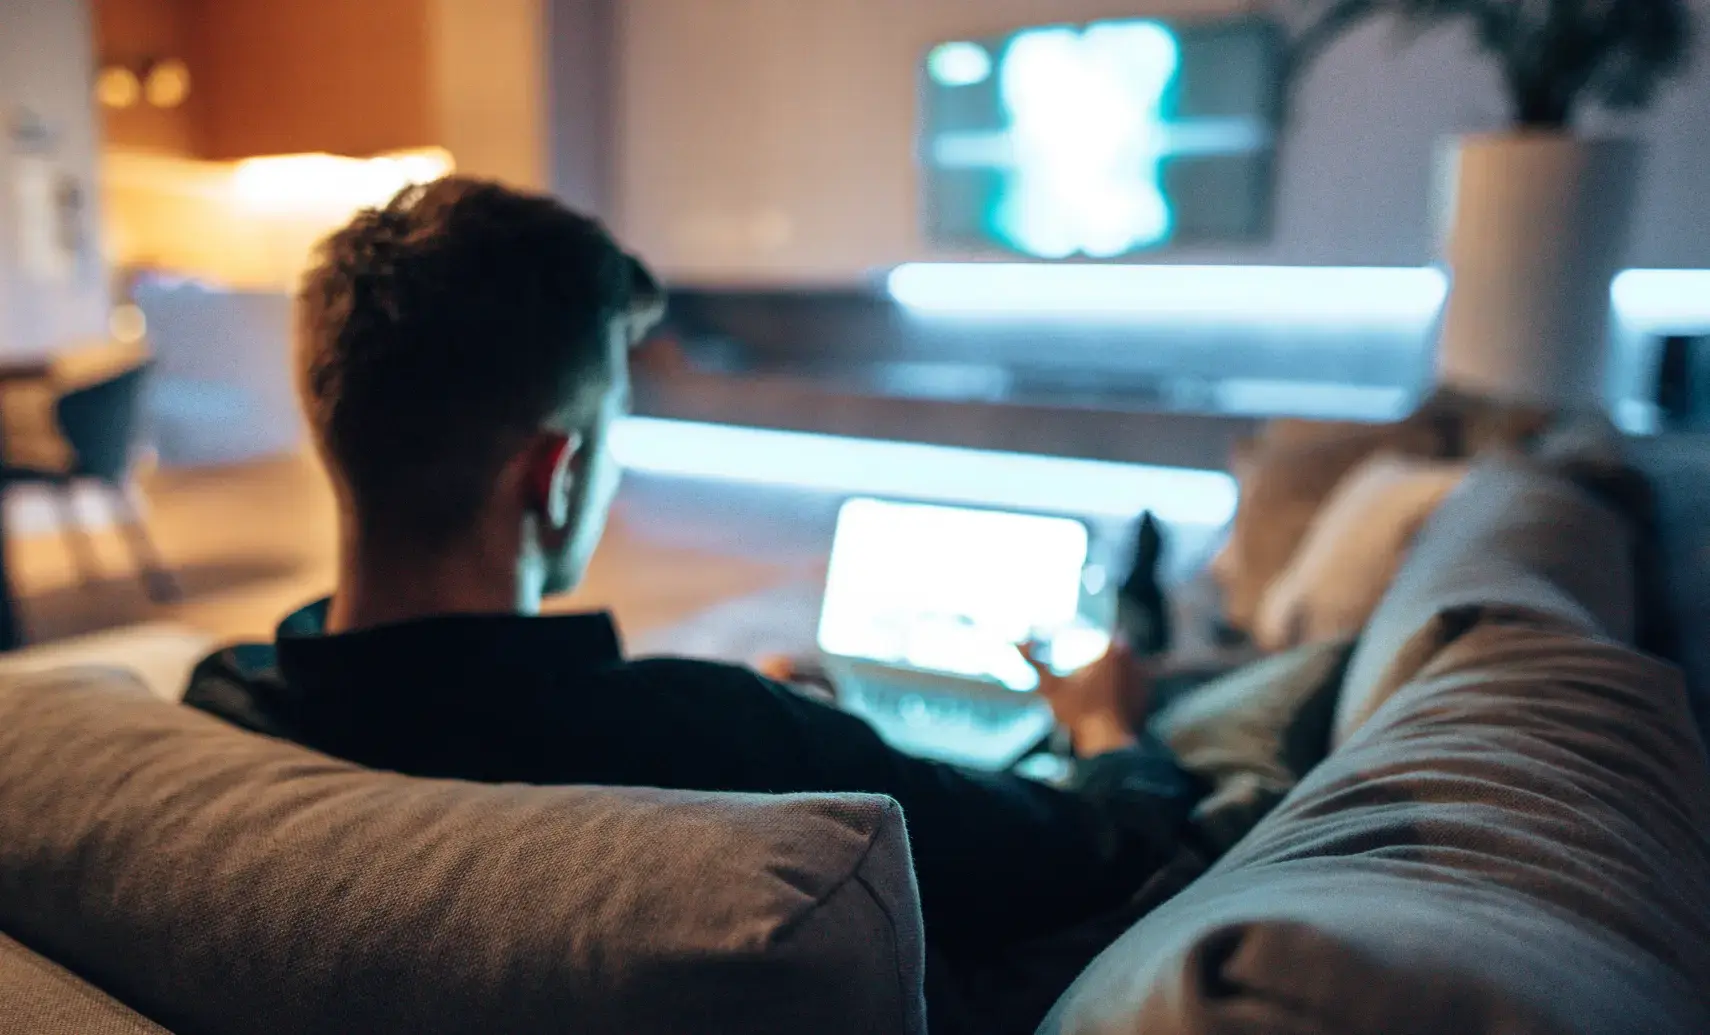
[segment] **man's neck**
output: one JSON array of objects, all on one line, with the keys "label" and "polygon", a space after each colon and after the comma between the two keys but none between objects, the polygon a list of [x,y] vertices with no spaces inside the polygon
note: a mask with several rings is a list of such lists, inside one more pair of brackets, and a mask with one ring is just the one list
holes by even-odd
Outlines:
[{"label": "man's neck", "polygon": [[333,634],[445,615],[472,614],[531,614],[538,610],[538,593],[532,595],[532,608],[515,560],[505,563],[503,554],[473,546],[435,551],[430,556],[408,550],[365,548],[359,537],[346,536],[341,549],[339,576],[327,619],[327,631]]}]

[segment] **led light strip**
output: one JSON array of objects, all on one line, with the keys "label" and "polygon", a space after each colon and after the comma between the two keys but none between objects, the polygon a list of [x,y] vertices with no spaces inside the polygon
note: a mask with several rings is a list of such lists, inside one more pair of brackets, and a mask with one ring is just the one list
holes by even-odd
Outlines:
[{"label": "led light strip", "polygon": [[[898,304],[919,314],[1001,318],[1029,315],[1100,318],[1127,317],[1165,323],[1220,325],[1258,324],[1277,328],[1387,325],[1419,328],[1436,318],[1450,289],[1446,275],[1436,267],[1322,267],[1000,263],[911,263],[896,267],[888,276],[888,292]],[[1621,323],[1637,330],[1710,330],[1710,269],[1631,269],[1618,274],[1611,286],[1613,311]]]},{"label": "led light strip", "polygon": [[888,293],[902,306],[918,313],[1011,317],[1019,314],[1145,317],[1163,322],[1184,321],[1215,324],[1320,325],[1421,324],[1434,318],[1446,297],[1447,281],[1442,271],[1427,267],[1308,267],[979,263],[911,263],[894,268],[888,277]]},{"label": "led light strip", "polygon": [[1618,274],[1612,285],[1612,299],[1615,312],[1624,324],[1633,329],[1646,332],[1701,333],[1710,332],[1710,269],[1631,269]]},{"label": "led light strip", "polygon": [[[628,418],[614,432],[614,450],[625,467],[641,473],[1075,514],[1129,517],[1149,508],[1167,521],[1221,526],[1233,516],[1237,487],[1228,475],[1216,472],[649,418]],[[1057,265],[1029,264],[909,264],[892,271],[889,287],[898,304],[922,313],[1001,317],[1023,314],[1106,317],[1114,315],[1213,324],[1248,322],[1279,326],[1398,324],[1420,326],[1434,319],[1446,296],[1447,278],[1436,268]],[[1631,328],[1649,331],[1710,331],[1710,270],[1625,270],[1611,285],[1616,317]]]},{"label": "led light strip", "polygon": [[1232,518],[1237,494],[1234,480],[1222,472],[1131,464],[649,418],[631,417],[621,422],[614,431],[613,452],[626,469],[645,474],[735,481],[859,495],[868,495],[1093,516],[1132,517],[1147,509],[1169,522],[1220,526]]}]

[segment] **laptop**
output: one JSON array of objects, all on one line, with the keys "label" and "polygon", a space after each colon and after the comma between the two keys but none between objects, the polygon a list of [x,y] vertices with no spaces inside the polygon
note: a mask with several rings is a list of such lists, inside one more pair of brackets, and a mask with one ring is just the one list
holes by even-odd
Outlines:
[{"label": "laptop", "polygon": [[891,744],[912,754],[992,771],[1010,767],[1049,738],[1055,724],[1047,704],[1036,695],[1037,676],[1015,649],[1017,642],[1040,640],[1051,665],[1066,672],[1098,657],[1110,641],[1103,624],[1088,619],[1104,602],[1102,580],[1089,571],[1089,535],[1083,522],[1062,517],[859,498],[844,503],[837,522],[817,640],[844,707],[866,719]]}]

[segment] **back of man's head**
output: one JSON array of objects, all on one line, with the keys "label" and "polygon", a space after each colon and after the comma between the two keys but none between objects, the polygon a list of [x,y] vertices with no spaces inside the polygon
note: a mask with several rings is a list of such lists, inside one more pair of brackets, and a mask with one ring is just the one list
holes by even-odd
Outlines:
[{"label": "back of man's head", "polygon": [[325,241],[303,284],[298,307],[298,375],[306,416],[341,497],[365,532],[424,543],[449,540],[472,529],[502,468],[543,426],[576,432],[622,377],[623,346],[614,336],[638,307],[651,305],[658,288],[597,224],[547,197],[522,193],[492,183],[454,177],[403,191],[383,209],[365,211]]}]

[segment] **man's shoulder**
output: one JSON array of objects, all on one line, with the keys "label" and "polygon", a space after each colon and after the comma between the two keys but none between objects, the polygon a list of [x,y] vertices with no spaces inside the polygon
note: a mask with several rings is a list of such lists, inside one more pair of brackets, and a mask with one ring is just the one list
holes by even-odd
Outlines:
[{"label": "man's shoulder", "polygon": [[734,663],[666,655],[622,659],[607,670],[619,678],[678,680],[706,679],[716,681],[751,681],[761,678],[751,669]]},{"label": "man's shoulder", "polygon": [[750,668],[731,663],[671,656],[656,656],[622,660],[599,670],[599,681],[611,687],[662,697],[695,697],[708,694],[770,697],[779,691],[779,687]]},{"label": "man's shoulder", "polygon": [[250,731],[294,740],[300,723],[300,704],[279,672],[276,649],[270,644],[243,643],[227,646],[207,656],[193,668],[182,703]]},{"label": "man's shoulder", "polygon": [[668,656],[657,656],[618,661],[593,672],[564,673],[561,678],[553,678],[551,695],[579,713],[645,714],[656,721],[693,721],[697,715],[733,719],[794,711],[810,699],[748,667],[732,663]]}]

